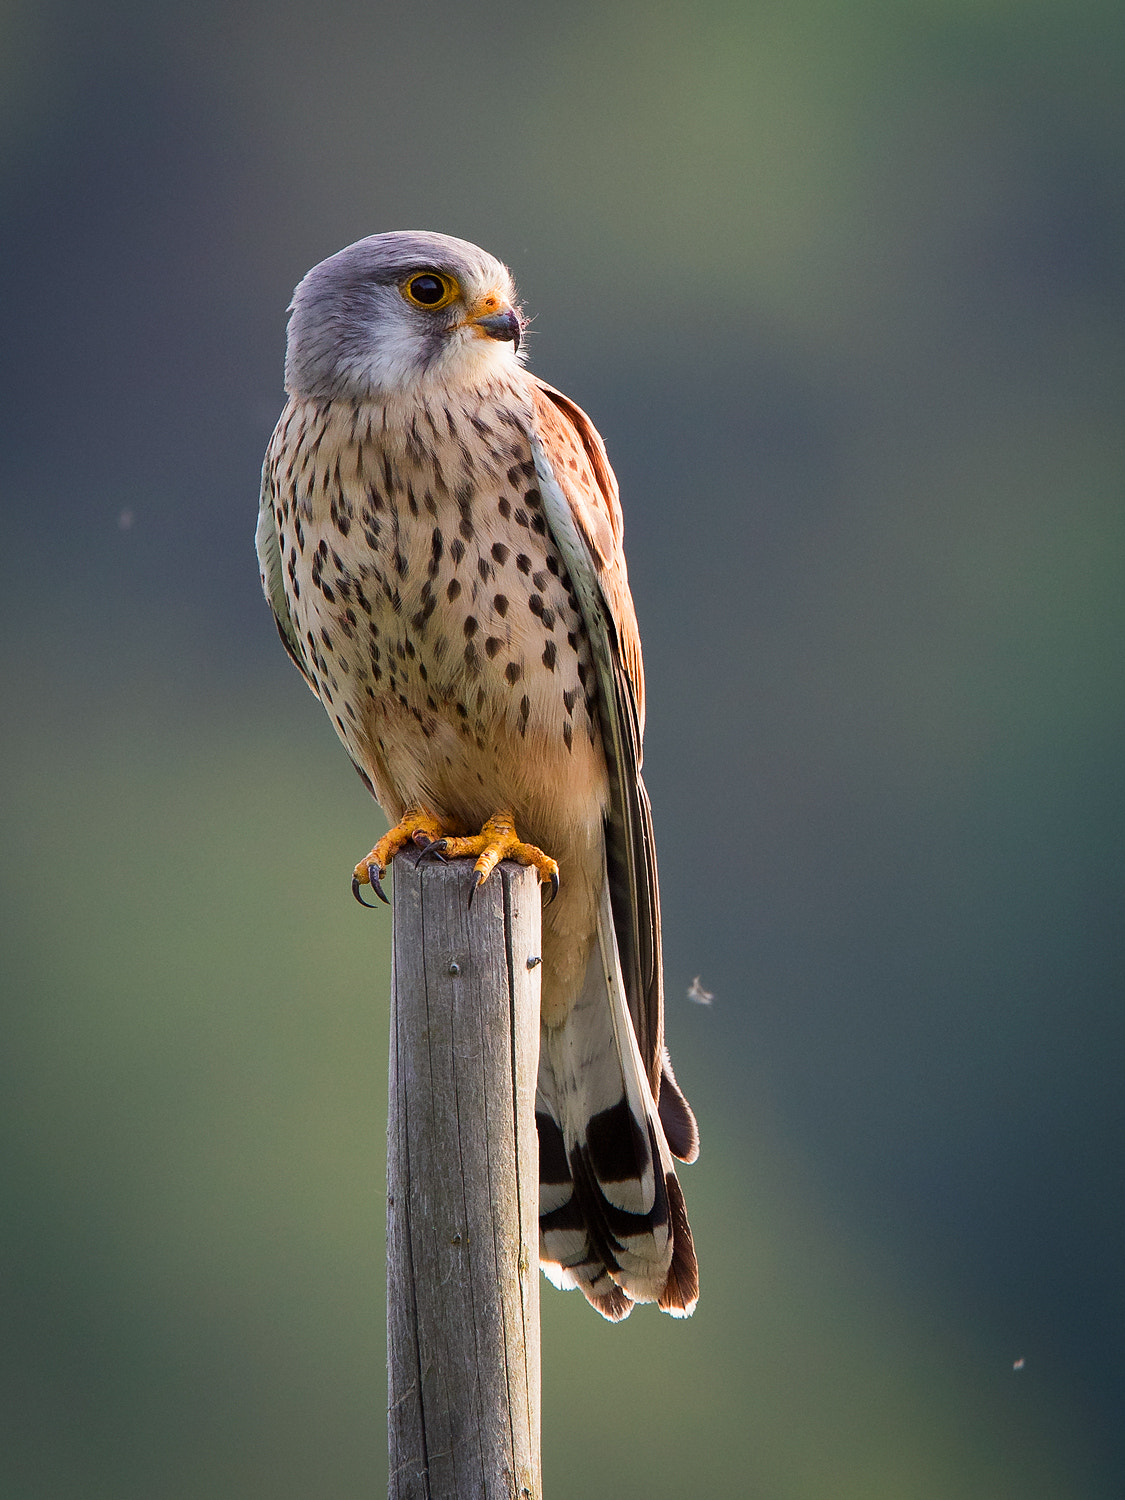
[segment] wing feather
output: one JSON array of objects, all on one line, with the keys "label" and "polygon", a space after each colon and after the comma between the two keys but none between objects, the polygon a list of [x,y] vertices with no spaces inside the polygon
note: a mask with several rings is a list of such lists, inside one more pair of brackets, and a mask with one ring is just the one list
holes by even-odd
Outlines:
[{"label": "wing feather", "polygon": [[660,907],[651,809],[641,776],[644,717],[644,679],[639,632],[623,552],[623,524],[617,485],[601,438],[583,410],[544,382],[533,381],[536,428],[536,460],[543,486],[548,521],[576,589],[597,666],[599,707],[610,785],[606,838],[610,897],[628,1003],[642,1060],[655,1097],[659,1101],[664,1060]]},{"label": "wing feather", "polygon": [[258,522],[255,535],[255,542],[263,591],[273,613],[280,637],[290,657],[301,671],[313,692],[319,696],[306,662],[300,637],[290,614],[284,584],[284,559],[277,529],[275,510],[278,494],[275,476],[274,450],[287,423],[288,407],[278,424],[263,463]]}]

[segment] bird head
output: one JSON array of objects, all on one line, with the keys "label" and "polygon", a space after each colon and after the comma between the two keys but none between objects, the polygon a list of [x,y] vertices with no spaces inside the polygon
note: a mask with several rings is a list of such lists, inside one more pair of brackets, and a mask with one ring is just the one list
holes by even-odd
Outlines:
[{"label": "bird head", "polygon": [[422,390],[429,385],[469,387],[518,367],[523,324],[509,270],[498,260],[467,241],[433,233],[402,231],[366,237],[316,265],[297,285],[290,308],[285,381],[287,393],[298,398],[353,399],[383,398]]}]

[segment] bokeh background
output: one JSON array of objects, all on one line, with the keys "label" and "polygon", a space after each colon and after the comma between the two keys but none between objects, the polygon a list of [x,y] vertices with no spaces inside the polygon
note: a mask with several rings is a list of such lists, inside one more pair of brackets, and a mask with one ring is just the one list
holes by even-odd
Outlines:
[{"label": "bokeh background", "polygon": [[351,1500],[385,1487],[382,1211],[389,923],[352,903],[347,873],[381,824],[323,716],[283,654],[259,591],[252,546],[260,457],[280,406],[285,305],[308,266],[361,235],[391,227],[436,228],[478,241],[511,264],[533,315],[532,365],[594,414],[620,476],[651,694],[646,766],[662,852],[670,1043],[705,1136],[702,1160],[683,1175],[703,1269],[703,1300],[687,1326],[642,1309],[618,1329],[544,1285],[545,1480],[548,1497],[722,1495],[769,1500],[1105,1500],[1125,1493],[1125,1122],[1122,922],[1125,466],[1125,11],[1116,0],[641,0],[130,4],[7,0],[0,7],[0,496],[3,506],[3,1005],[0,1024],[0,1494],[7,1500]]}]

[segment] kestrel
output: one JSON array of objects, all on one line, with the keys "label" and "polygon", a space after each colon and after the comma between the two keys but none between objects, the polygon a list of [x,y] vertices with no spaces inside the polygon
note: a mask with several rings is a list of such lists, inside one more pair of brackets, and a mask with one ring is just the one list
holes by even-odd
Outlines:
[{"label": "kestrel", "polygon": [[353,890],[375,889],[395,852],[411,844],[448,857],[473,856],[482,881],[503,857],[532,865],[557,894],[544,910],[541,1036],[536,1112],[540,1149],[540,1254],[547,1275],[561,1287],[577,1287],[607,1319],[620,1320],[639,1302],[654,1302],[677,1317],[691,1314],[698,1296],[697,1260],[672,1157],[691,1162],[698,1154],[698,1131],[664,1048],[659,896],[650,806],[640,773],[645,690],[640,641],[624,558],[618,487],[600,435],[578,405],[526,371],[521,361],[522,319],[510,273],[497,259],[465,241],[431,233],[398,232],[367,237],[314,267],[297,286],[290,309],[285,377],[288,400],[265,455],[256,543],[264,589],[286,648],[327,711],[359,773],[394,826],[355,869]]}]

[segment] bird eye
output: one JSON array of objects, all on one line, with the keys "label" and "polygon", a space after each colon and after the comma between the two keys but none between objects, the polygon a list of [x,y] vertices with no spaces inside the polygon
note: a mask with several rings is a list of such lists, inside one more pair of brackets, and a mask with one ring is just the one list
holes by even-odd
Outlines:
[{"label": "bird eye", "polygon": [[413,305],[433,310],[447,306],[459,294],[459,287],[453,278],[437,272],[426,272],[411,277],[401,288],[404,298]]}]

